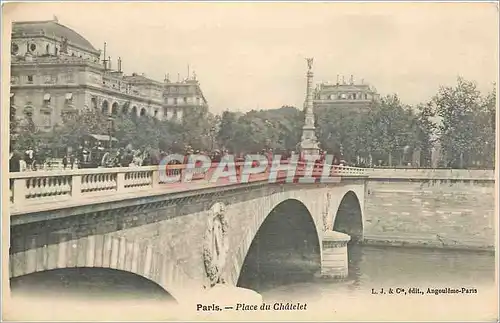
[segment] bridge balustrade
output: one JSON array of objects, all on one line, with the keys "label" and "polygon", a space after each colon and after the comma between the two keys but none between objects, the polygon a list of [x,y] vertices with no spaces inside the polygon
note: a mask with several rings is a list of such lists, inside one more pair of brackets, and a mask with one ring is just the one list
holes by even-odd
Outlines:
[{"label": "bridge balustrade", "polygon": [[[218,166],[215,162],[208,169],[197,166],[191,168],[186,165],[168,165],[162,170],[157,166],[105,168],[65,170],[45,172],[41,171],[10,173],[10,200],[11,208],[20,210],[27,205],[65,201],[77,202],[81,199],[99,197],[106,195],[114,195],[122,193],[132,193],[146,190],[171,189],[189,190],[190,186],[194,186],[205,183],[210,186],[225,185],[246,185],[239,182],[244,163],[235,163],[238,181],[234,182],[221,178],[214,182],[210,180]],[[323,167],[330,167],[329,177],[353,177],[366,176],[365,169],[345,166],[315,164],[312,176],[318,182],[323,173]],[[263,173],[250,175],[248,182],[260,182],[269,181],[270,167]],[[306,174],[306,164],[298,161],[296,171],[293,181],[296,182]],[[276,175],[276,182],[285,182],[288,175],[287,171],[279,171]],[[187,174],[191,177],[191,181],[186,180]],[[172,181],[172,177],[177,175],[177,179]],[[283,165],[289,161],[283,161]]]}]

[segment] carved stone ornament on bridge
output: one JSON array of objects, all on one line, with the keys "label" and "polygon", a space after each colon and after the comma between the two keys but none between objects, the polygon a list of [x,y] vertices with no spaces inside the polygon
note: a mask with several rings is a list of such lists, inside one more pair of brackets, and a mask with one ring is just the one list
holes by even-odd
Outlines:
[{"label": "carved stone ornament on bridge", "polygon": [[203,250],[203,255],[206,274],[210,282],[210,287],[220,283],[225,283],[222,279],[222,271],[225,265],[228,249],[228,224],[225,218],[225,204],[218,202],[213,205],[209,210],[207,230],[206,229]]},{"label": "carved stone ornament on bridge", "polygon": [[330,206],[331,194],[327,192],[326,196],[325,211],[324,209],[323,216],[323,228],[324,232],[328,231],[328,218]]}]

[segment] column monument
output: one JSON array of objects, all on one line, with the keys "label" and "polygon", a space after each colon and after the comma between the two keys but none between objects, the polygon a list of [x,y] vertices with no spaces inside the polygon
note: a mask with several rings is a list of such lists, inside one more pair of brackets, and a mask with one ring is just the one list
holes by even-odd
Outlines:
[{"label": "column monument", "polygon": [[305,113],[305,122],[303,127],[303,131],[300,144],[300,151],[308,155],[315,155],[319,154],[319,147],[317,139],[315,133],[315,121],[313,109],[313,71],[312,73],[313,58],[307,58],[308,69],[307,74],[307,86],[306,90]]}]

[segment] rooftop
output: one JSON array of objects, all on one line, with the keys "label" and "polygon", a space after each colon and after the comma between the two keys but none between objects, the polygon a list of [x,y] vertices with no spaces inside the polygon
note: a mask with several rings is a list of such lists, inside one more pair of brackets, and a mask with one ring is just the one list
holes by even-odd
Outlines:
[{"label": "rooftop", "polygon": [[58,23],[56,19],[52,20],[44,21],[33,21],[13,22],[12,29],[14,39],[15,34],[22,34],[24,33],[29,35],[38,34],[44,34],[49,36],[53,36],[57,38],[65,37],[70,43],[88,50],[94,52],[98,52],[90,42],[81,35],[72,29],[68,27]]}]

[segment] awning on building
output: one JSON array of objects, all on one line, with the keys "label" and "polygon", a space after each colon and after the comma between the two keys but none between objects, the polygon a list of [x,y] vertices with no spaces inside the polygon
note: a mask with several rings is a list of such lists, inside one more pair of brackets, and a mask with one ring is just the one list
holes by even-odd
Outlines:
[{"label": "awning on building", "polygon": [[52,96],[48,93],[47,93],[45,94],[44,95],[44,101],[49,101],[51,97]]},{"label": "awning on building", "polygon": [[[111,138],[107,135],[89,134],[88,137],[90,137],[96,140],[101,141],[109,141],[109,138]],[[114,137],[110,137],[113,138],[110,140],[117,142],[118,140]]]},{"label": "awning on building", "polygon": [[71,100],[73,96],[73,94],[71,93],[66,93],[66,97],[65,95],[66,100]]}]

